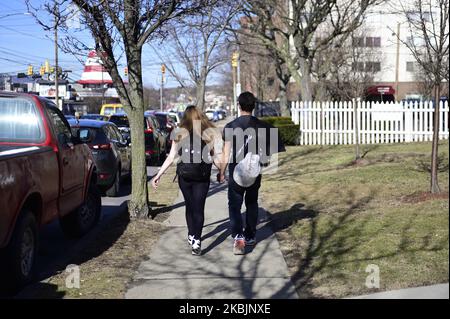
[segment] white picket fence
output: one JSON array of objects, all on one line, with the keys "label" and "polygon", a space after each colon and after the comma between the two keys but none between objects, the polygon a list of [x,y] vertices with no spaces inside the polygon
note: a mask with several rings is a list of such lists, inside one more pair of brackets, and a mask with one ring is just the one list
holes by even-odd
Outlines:
[{"label": "white picket fence", "polygon": [[[359,143],[366,144],[431,141],[433,133],[433,120],[434,108],[431,102],[410,103],[405,105],[397,103],[356,102],[356,112],[353,102],[293,102],[291,110],[293,123],[300,125],[300,145],[323,145],[356,144],[356,122],[359,133]],[[449,109],[448,102],[440,102],[440,121],[439,126],[440,130],[439,139],[449,139]]]}]

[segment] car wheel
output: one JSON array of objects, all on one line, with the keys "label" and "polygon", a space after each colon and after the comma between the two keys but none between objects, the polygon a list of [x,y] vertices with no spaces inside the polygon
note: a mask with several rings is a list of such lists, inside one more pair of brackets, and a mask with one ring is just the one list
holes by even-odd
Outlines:
[{"label": "car wheel", "polygon": [[106,191],[106,195],[109,197],[116,197],[119,195],[120,189],[121,172],[120,169],[117,169],[116,174],[116,176],[113,184],[111,188]]},{"label": "car wheel", "polygon": [[31,281],[34,277],[38,246],[38,227],[37,222],[33,214],[28,210],[23,210],[19,217],[9,245],[2,256],[5,260],[1,262],[6,269],[6,287],[15,290],[21,288]]},{"label": "car wheel", "polygon": [[95,185],[91,185],[89,188],[88,193],[85,200],[83,204],[73,212],[68,215],[61,218],[60,221],[61,226],[65,234],[69,237],[78,238],[84,235],[92,229],[98,222],[100,218],[101,212],[101,197],[100,193]]}]

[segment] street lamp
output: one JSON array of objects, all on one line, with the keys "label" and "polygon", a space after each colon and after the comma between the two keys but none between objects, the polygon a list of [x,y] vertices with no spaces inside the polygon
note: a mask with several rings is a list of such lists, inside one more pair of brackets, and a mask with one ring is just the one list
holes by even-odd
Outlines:
[{"label": "street lamp", "polygon": [[20,13],[16,13],[8,14],[1,16],[0,15],[0,19],[6,18],[11,16],[26,15],[31,15],[31,13],[29,12],[24,12]]}]

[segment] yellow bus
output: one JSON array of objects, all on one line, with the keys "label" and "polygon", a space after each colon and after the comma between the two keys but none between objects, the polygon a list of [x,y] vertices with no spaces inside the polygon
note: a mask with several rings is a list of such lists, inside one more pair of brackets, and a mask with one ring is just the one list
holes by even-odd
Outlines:
[{"label": "yellow bus", "polygon": [[120,104],[103,104],[100,113],[101,115],[110,116],[114,114],[120,113],[124,113],[124,109],[122,105]]}]

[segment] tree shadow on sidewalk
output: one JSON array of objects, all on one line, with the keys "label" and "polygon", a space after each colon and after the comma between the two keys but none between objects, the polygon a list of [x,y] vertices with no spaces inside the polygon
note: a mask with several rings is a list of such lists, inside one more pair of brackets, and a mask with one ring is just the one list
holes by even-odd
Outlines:
[{"label": "tree shadow on sidewalk", "polygon": [[351,237],[336,236],[338,230],[350,224],[353,220],[355,215],[367,205],[374,198],[373,194],[359,199],[353,198],[352,203],[347,210],[338,215],[334,221],[328,227],[326,231],[318,230],[318,216],[323,213],[313,208],[305,208],[304,203],[298,203],[294,205],[288,210],[270,214],[270,221],[263,227],[269,227],[278,236],[281,243],[285,239],[288,243],[291,241],[290,234],[281,234],[294,224],[302,220],[307,220],[309,224],[309,230],[308,239],[300,249],[300,252],[294,249],[284,253],[289,268],[296,269],[294,273],[291,273],[291,279],[295,286],[298,294],[300,298],[317,298],[317,296],[313,291],[314,286],[312,282],[313,277],[323,269],[342,256],[357,248],[361,243],[358,238],[366,222],[362,220],[353,231]]}]

